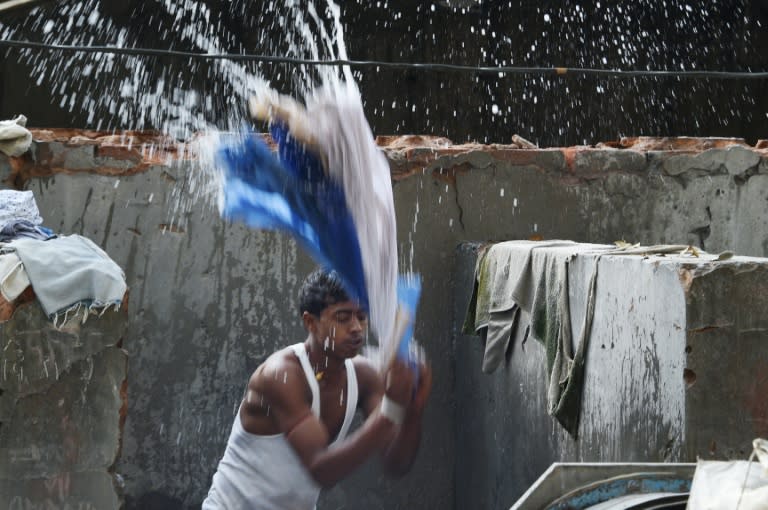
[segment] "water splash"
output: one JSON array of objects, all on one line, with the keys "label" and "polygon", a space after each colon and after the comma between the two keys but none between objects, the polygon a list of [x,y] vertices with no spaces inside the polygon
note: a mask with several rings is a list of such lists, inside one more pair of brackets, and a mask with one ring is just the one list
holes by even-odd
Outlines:
[{"label": "water splash", "polygon": [[[273,93],[277,88],[301,97],[315,89],[318,84],[333,84],[352,79],[351,70],[303,65],[285,70],[266,67],[262,64],[221,59],[180,61],[176,58],[65,52],[58,50],[50,52],[23,49],[14,51],[12,58],[29,69],[36,85],[45,84],[52,96],[46,100],[77,116],[85,116],[85,127],[102,131],[153,130],[163,134],[166,139],[144,149],[146,157],[167,154],[165,164],[172,167],[182,161],[192,167],[173,190],[168,204],[173,224],[183,224],[185,215],[201,202],[213,210],[217,201],[218,174],[213,168],[213,150],[220,131],[238,130],[247,117],[246,104],[248,97]],[[130,24],[114,12],[119,9],[99,0],[85,0],[32,8],[23,18],[0,23],[0,38],[26,40],[53,45],[143,47],[151,40],[153,47],[200,53],[268,53],[320,60],[324,59],[347,58],[339,5],[329,0],[317,3],[288,0],[282,5],[270,3],[257,10],[247,2],[234,2],[223,9],[203,0],[164,0],[131,3]],[[237,30],[233,18],[242,21],[241,29]],[[164,151],[170,145],[179,150]]]}]

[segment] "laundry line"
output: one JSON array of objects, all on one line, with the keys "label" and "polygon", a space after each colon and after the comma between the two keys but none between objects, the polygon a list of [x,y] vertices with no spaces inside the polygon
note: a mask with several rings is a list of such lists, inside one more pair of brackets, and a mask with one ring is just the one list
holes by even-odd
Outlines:
[{"label": "laundry line", "polygon": [[0,47],[47,51],[58,51],[75,53],[106,54],[168,58],[182,58],[192,60],[224,60],[279,64],[365,68],[424,71],[441,72],[457,72],[479,74],[495,74],[499,77],[522,74],[566,76],[571,75],[609,77],[609,78],[666,77],[692,79],[716,79],[720,80],[739,79],[768,79],[768,71],[730,71],[696,70],[610,69],[561,66],[481,66],[446,63],[400,62],[368,60],[334,59],[323,60],[281,56],[243,53],[209,53],[151,48],[128,47],[97,45],[74,45],[52,44],[20,40],[6,39],[0,41]]}]

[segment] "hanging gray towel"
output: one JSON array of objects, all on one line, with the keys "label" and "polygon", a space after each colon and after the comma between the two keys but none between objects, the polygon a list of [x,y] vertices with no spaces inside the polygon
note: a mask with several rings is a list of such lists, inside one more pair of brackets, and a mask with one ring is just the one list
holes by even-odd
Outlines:
[{"label": "hanging gray towel", "polygon": [[519,307],[513,296],[514,290],[521,278],[528,278],[529,261],[533,248],[565,246],[576,246],[575,242],[554,240],[545,242],[520,240],[498,243],[490,246],[481,253],[476,264],[476,275],[472,298],[465,320],[463,330],[464,334],[478,334],[485,328],[485,348],[482,369],[484,373],[493,373],[504,359],[507,352],[520,315]]},{"label": "hanging gray towel", "polygon": [[56,324],[62,319],[66,319],[68,313],[85,309],[83,319],[87,318],[87,312],[102,310],[110,306],[119,306],[127,289],[123,271],[103,250],[87,238],[75,234],[68,236],[62,236],[45,241],[30,239],[19,239],[5,245],[2,250],[15,251],[22,262],[37,298],[46,314]]},{"label": "hanging gray towel", "polygon": [[576,244],[570,246],[563,246],[532,250],[528,265],[512,294],[513,299],[531,315],[531,336],[545,345],[549,382],[547,398],[549,414],[556,418],[571,435],[576,437],[578,428],[586,352],[593,317],[598,265],[596,260],[590,279],[586,299],[586,309],[581,333],[575,343],[572,336],[569,296],[569,262],[581,252],[604,253],[612,247],[602,245]]}]

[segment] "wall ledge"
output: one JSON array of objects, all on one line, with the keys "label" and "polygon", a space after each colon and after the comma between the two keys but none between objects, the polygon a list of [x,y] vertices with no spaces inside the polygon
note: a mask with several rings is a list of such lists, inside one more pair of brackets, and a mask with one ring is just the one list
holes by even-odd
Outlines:
[{"label": "wall ledge", "polygon": [[[378,136],[376,142],[389,160],[393,180],[398,181],[420,172],[430,173],[437,179],[455,183],[456,174],[491,167],[529,167],[548,173],[558,174],[576,184],[599,178],[611,173],[641,174],[653,171],[672,176],[710,174],[752,175],[758,173],[768,173],[768,140],[760,140],[752,147],[741,138],[649,137],[628,137],[592,145],[557,148],[538,148],[518,137],[510,144],[454,143],[447,138],[423,135]],[[103,175],[125,176],[144,172],[154,166],[170,166],[174,161],[195,159],[191,146],[195,140],[180,142],[158,132],[143,131],[104,132],[89,130],[65,129],[32,129],[34,142],[29,152],[19,157],[0,157],[0,166],[8,166],[5,184],[21,190],[30,178],[85,172]],[[264,139],[272,145],[271,137],[265,134]]]}]

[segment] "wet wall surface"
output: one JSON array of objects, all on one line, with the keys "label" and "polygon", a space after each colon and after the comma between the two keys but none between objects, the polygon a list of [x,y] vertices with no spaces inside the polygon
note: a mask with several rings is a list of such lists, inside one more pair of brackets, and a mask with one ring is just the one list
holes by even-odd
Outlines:
[{"label": "wet wall surface", "polygon": [[[125,271],[130,289],[129,318],[123,346],[128,355],[127,395],[128,409],[116,471],[122,477],[127,508],[194,508],[202,501],[224,447],[246,379],[264,357],[277,348],[303,339],[296,303],[298,284],[313,266],[292,241],[277,233],[256,232],[220,221],[210,192],[183,145],[149,146],[158,140],[147,134],[36,130],[32,152],[20,158],[0,160],[0,178],[7,187],[33,190],[46,226],[63,233],[77,233],[95,240]],[[442,138],[404,137],[379,140],[392,165],[402,268],[421,272],[425,281],[416,332],[433,362],[436,382],[426,417],[424,439],[414,470],[402,480],[385,480],[374,462],[323,496],[319,508],[359,507],[374,508],[457,508],[468,482],[455,474],[458,456],[468,454],[464,440],[454,434],[460,419],[477,417],[477,411],[463,407],[478,394],[457,380],[456,364],[466,361],[454,332],[455,296],[462,295],[466,274],[456,272],[456,247],[465,240],[486,241],[538,238],[610,243],[618,239],[647,244],[666,242],[703,244],[708,251],[732,250],[740,254],[762,256],[768,252],[768,198],[766,150],[734,140],[629,139],[601,146],[538,150],[512,145],[454,145]],[[506,459],[519,453],[509,449],[486,478],[492,480],[507,468]],[[500,493],[498,501],[506,504],[508,493]]]}]

